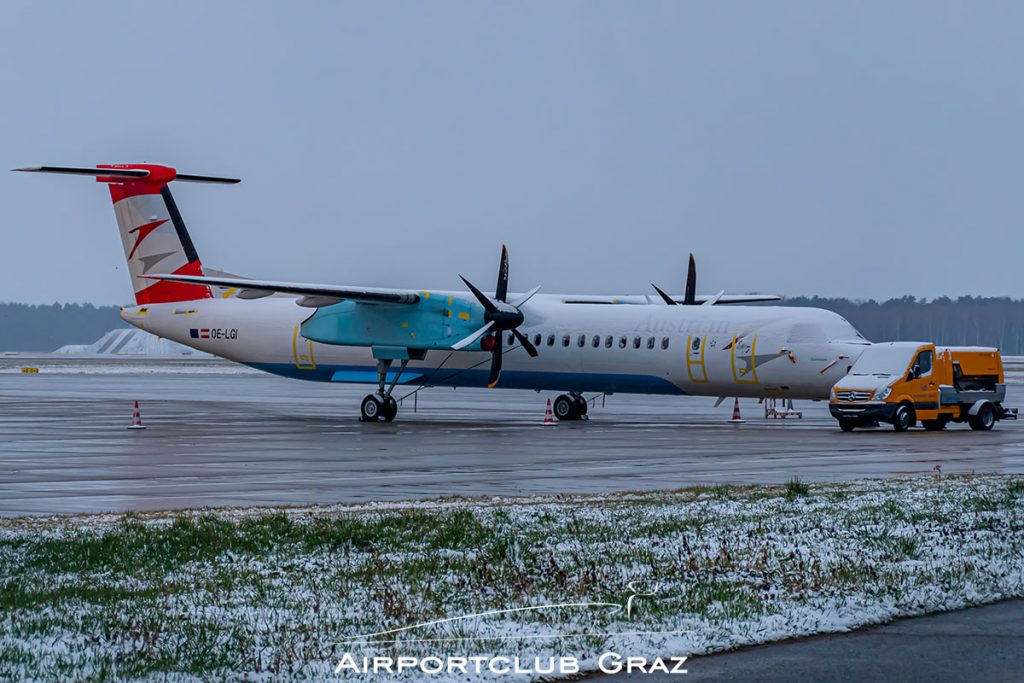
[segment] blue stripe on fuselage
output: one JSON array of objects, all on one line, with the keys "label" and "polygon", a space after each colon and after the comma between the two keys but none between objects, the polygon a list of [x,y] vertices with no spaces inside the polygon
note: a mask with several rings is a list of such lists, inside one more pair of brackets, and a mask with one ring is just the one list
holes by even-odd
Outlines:
[{"label": "blue stripe on fuselage", "polygon": [[[648,375],[594,373],[513,371],[507,370],[502,372],[498,388],[568,391],[588,391],[608,393],[631,393],[681,395],[686,393],[666,379]],[[311,381],[351,383],[371,383],[364,381],[350,382],[347,378],[365,378],[372,381],[376,376],[376,366],[341,365],[319,366],[315,369],[302,370],[291,364],[261,363],[247,363],[250,367],[280,376]],[[415,372],[423,374],[403,383],[407,385],[428,384],[434,386],[483,388],[487,386],[489,369],[447,370],[434,370],[417,368]]]}]

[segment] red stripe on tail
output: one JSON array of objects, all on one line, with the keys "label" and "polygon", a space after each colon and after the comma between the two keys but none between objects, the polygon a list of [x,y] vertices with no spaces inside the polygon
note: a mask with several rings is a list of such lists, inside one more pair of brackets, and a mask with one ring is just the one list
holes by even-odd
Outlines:
[{"label": "red stripe on tail", "polygon": [[[209,286],[167,281],[157,281],[152,285],[136,292],[136,300],[138,305],[165,303],[213,298]],[[202,276],[202,269],[199,261],[194,261],[176,270],[172,274],[195,275]]]}]

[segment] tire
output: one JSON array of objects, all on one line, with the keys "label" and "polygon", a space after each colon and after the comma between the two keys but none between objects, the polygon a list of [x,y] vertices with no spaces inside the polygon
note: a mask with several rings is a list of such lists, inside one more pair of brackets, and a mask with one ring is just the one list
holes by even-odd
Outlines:
[{"label": "tire", "polygon": [[930,431],[940,431],[946,428],[947,421],[942,419],[936,419],[934,420],[922,420],[921,423],[925,430]]},{"label": "tire", "polygon": [[577,415],[580,417],[586,416],[588,412],[588,404],[585,398],[581,395],[574,395],[577,411]]},{"label": "tire", "polygon": [[916,422],[911,408],[904,404],[900,404],[895,411],[893,418],[893,424],[895,432],[904,432],[913,427]]},{"label": "tire", "polygon": [[385,422],[392,422],[397,415],[398,409],[397,401],[393,397],[389,396],[385,401],[383,406],[382,417]]},{"label": "tire", "polygon": [[366,396],[361,403],[360,416],[361,421],[366,422],[378,422],[384,419],[385,405],[377,396],[372,394]]},{"label": "tire", "polygon": [[553,412],[556,418],[560,421],[564,421],[579,420],[578,408],[575,399],[567,395],[563,394],[558,396],[553,403]]},{"label": "tire", "polygon": [[848,420],[842,419],[838,421],[840,429],[844,432],[852,432],[857,425],[857,422],[853,420]]},{"label": "tire", "polygon": [[989,431],[995,426],[996,418],[994,407],[989,403],[985,403],[979,409],[977,414],[969,418],[969,424],[972,430],[983,431]]}]

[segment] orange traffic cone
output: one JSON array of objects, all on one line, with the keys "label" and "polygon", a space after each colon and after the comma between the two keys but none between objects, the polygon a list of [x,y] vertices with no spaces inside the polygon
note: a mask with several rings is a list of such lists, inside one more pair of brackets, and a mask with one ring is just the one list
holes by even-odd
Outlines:
[{"label": "orange traffic cone", "polygon": [[740,408],[738,398],[736,398],[734,404],[734,408],[732,417],[728,422],[735,424],[746,422],[741,417]]},{"label": "orange traffic cone", "polygon": [[142,424],[138,400],[136,400],[134,404],[134,409],[131,424],[127,426],[127,429],[132,430],[139,430],[147,428]]},{"label": "orange traffic cone", "polygon": [[553,417],[552,407],[550,398],[548,398],[547,401],[544,420],[543,423],[544,426],[553,426],[555,423]]}]

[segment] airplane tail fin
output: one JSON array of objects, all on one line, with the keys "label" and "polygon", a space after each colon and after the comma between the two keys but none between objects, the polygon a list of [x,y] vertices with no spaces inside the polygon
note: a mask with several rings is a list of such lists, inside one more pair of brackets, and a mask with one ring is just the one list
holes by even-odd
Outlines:
[{"label": "airplane tail fin", "polygon": [[182,174],[170,167],[147,164],[117,164],[113,165],[99,165],[95,168],[44,166],[15,169],[21,171],[95,176],[97,181],[108,184],[136,298],[138,305],[205,299],[212,296],[209,287],[203,285],[151,280],[144,276],[150,273],[169,273],[203,276],[202,264],[169,188],[172,181],[238,184],[238,179]]}]

